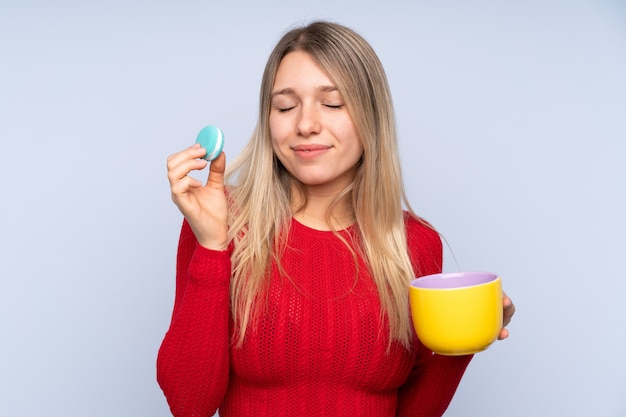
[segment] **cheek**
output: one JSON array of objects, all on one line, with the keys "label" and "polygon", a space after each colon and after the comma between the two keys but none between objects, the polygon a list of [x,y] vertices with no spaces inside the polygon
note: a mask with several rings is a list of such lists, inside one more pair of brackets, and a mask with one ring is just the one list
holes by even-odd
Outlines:
[{"label": "cheek", "polygon": [[342,134],[345,139],[346,137],[347,145],[354,150],[357,154],[362,154],[364,149],[363,142],[360,136],[352,126],[345,128]]},{"label": "cheek", "polygon": [[276,118],[270,116],[268,125],[273,146],[276,146],[284,135],[284,131],[283,124],[279,123]]},{"label": "cheek", "polygon": [[276,123],[275,118],[274,120],[270,117],[268,125],[269,126],[270,136],[271,143],[274,154],[284,163],[281,152],[281,146],[284,140],[280,139],[284,137],[281,127],[281,123]]},{"label": "cheek", "polygon": [[346,115],[344,118],[338,119],[334,125],[335,130],[338,134],[338,136],[343,138],[350,143],[352,147],[363,149],[363,143],[357,130],[352,118]]},{"label": "cheek", "polygon": [[277,128],[272,120],[271,116],[268,123],[270,138],[272,146],[273,149],[276,150],[278,133]]}]

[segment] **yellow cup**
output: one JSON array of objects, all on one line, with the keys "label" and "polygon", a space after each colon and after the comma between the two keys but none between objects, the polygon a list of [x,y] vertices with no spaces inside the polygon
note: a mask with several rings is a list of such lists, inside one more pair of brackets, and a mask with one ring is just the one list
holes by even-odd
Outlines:
[{"label": "yellow cup", "polygon": [[410,287],[410,301],[413,323],[418,337],[425,346],[434,352],[451,356],[471,354],[484,350],[496,340],[502,326],[502,289],[501,278],[494,274],[483,272],[461,272],[429,275],[413,280]]}]

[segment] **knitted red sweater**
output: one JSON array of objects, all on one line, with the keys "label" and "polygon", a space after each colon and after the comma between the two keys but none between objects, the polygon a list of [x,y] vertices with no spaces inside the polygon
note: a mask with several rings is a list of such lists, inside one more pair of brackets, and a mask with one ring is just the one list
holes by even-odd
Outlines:
[{"label": "knitted red sweater", "polygon": [[[229,287],[231,264],[228,252],[211,251],[199,245],[186,221],[181,232],[177,262],[176,296],[171,324],[160,348],[157,363],[157,378],[175,417],[212,416],[219,407],[219,416],[287,416],[291,417],[308,416],[441,416],[448,406],[471,357],[446,357],[432,354],[415,339],[411,353],[395,343],[388,352],[388,323],[380,315],[380,305],[375,285],[360,262],[358,279],[352,256],[343,243],[330,232],[310,229],[294,220],[290,231],[289,248],[283,259],[283,266],[293,281],[283,278],[274,270],[271,279],[268,308],[264,311],[257,328],[248,331],[243,347],[235,348],[230,344],[232,327],[229,308]],[[441,271],[442,247],[438,234],[407,216],[407,233],[414,269],[422,275]],[[340,232],[348,237],[349,230]]]}]

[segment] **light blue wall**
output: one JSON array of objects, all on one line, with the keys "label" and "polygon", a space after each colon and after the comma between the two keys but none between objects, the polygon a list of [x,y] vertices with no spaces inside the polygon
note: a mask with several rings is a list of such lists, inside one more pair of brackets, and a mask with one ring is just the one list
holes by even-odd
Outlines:
[{"label": "light blue wall", "polygon": [[200,126],[218,123],[226,133],[226,151],[232,158],[242,147],[255,124],[258,86],[266,57],[283,30],[294,23],[326,17],[357,29],[373,44],[386,66],[396,105],[407,189],[415,209],[440,229],[453,249],[456,263],[448,253],[446,269],[491,270],[500,273],[518,308],[509,339],[476,356],[446,416],[626,416],[626,363],[623,352],[625,274],[626,82],[626,5],[618,0],[496,2],[492,1],[358,1],[172,2],[158,1],[47,2],[27,1],[0,3],[0,184],[0,416],[168,416],[168,409],[155,381],[155,355],[169,321],[174,291],[174,259],[180,216],[171,202],[165,172],[165,156],[191,144]]}]

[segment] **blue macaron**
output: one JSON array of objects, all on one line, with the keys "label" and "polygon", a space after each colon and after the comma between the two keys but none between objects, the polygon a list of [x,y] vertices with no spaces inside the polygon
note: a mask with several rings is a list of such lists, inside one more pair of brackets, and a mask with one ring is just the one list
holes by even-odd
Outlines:
[{"label": "blue macaron", "polygon": [[203,159],[211,161],[217,158],[222,151],[224,143],[224,134],[217,126],[207,126],[201,129],[196,139],[196,143],[200,144],[202,148],[206,149],[206,153]]}]

